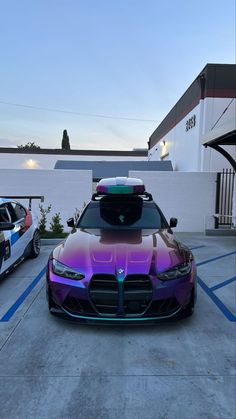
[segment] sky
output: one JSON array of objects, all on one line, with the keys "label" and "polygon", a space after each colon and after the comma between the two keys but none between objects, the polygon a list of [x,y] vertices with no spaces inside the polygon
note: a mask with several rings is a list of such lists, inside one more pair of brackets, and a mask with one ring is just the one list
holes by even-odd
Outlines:
[{"label": "sky", "polygon": [[67,129],[72,149],[102,149],[125,150],[147,147],[147,142],[151,134],[207,63],[235,63],[235,0],[229,0],[165,0],[7,0],[0,0],[0,146],[11,147],[33,141],[42,148],[61,148],[62,130]]}]

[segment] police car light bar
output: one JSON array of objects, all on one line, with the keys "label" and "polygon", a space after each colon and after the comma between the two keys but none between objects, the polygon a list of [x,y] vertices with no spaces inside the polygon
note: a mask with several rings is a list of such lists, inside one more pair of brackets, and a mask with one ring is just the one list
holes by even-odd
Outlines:
[{"label": "police car light bar", "polygon": [[107,178],[100,180],[98,184],[97,185],[96,190],[98,194],[103,194],[107,195],[112,194],[144,194],[145,190],[145,187],[142,180],[141,179],[124,177],[118,177],[114,178]]}]

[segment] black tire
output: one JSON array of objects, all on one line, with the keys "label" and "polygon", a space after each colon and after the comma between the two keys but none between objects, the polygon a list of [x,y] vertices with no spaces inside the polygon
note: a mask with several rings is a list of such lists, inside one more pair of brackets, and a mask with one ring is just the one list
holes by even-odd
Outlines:
[{"label": "black tire", "polygon": [[38,257],[38,256],[40,252],[40,234],[39,230],[36,230],[34,233],[33,240],[32,238],[30,249],[29,256],[30,258],[34,258]]}]

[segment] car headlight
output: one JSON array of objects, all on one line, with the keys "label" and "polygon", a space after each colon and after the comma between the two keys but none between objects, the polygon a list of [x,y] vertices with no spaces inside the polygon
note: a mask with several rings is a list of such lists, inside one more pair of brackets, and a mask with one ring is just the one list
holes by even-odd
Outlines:
[{"label": "car headlight", "polygon": [[157,275],[158,279],[163,280],[163,281],[168,280],[177,279],[183,277],[187,275],[191,272],[191,269],[192,265],[190,260],[189,262],[187,262],[177,266],[176,267],[158,274]]},{"label": "car headlight", "polygon": [[55,259],[53,259],[52,262],[52,271],[57,275],[62,277],[71,279],[76,280],[80,280],[84,278],[85,276],[80,272],[63,264],[59,262]]}]

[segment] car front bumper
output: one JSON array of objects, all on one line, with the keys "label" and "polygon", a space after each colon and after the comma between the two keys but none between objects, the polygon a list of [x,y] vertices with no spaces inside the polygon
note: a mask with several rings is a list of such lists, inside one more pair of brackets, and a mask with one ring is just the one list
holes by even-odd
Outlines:
[{"label": "car front bumper", "polygon": [[146,288],[140,291],[139,289],[125,289],[123,284],[117,284],[117,290],[112,293],[107,290],[104,292],[95,293],[95,298],[102,298],[103,306],[97,304],[94,298],[94,292],[91,288],[91,281],[80,281],[69,280],[56,276],[50,269],[50,264],[47,274],[47,289],[51,302],[51,312],[67,318],[81,322],[101,323],[112,324],[144,324],[174,319],[180,316],[185,307],[190,303],[191,298],[196,299],[196,269],[194,263],[191,273],[186,277],[164,282],[147,275],[150,279],[151,289],[151,294],[147,292]]}]

